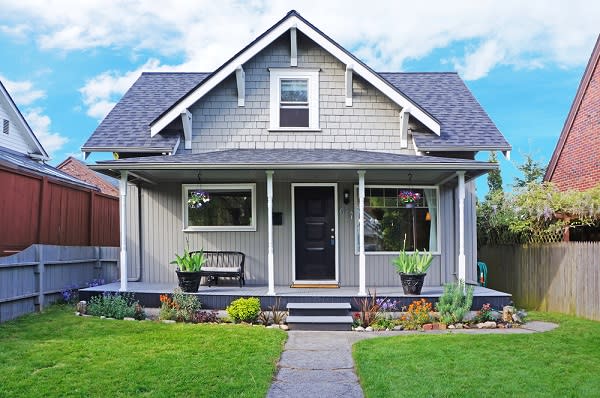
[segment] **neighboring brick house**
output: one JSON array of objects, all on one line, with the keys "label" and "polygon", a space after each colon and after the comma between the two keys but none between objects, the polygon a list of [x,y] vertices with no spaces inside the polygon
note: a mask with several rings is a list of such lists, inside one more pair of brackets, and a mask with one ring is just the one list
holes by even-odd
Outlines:
[{"label": "neighboring brick house", "polygon": [[56,168],[68,174],[97,187],[102,193],[117,197],[119,192],[118,189],[118,181],[114,178],[96,172],[90,169],[87,164],[73,157],[69,157],[61,163]]},{"label": "neighboring brick house", "polygon": [[573,102],[545,175],[544,181],[550,181],[556,184],[559,189],[564,190],[572,189],[581,191],[597,186],[600,182],[600,36],[599,36]]}]

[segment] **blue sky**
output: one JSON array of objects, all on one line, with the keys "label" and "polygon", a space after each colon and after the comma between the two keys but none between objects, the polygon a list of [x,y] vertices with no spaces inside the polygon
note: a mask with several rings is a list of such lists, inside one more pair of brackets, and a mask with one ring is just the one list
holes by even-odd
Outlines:
[{"label": "blue sky", "polygon": [[[0,46],[2,57],[0,77],[56,163],[71,155],[80,155],[80,148],[103,117],[143,70],[211,71],[293,8],[327,34],[379,71],[458,71],[481,104],[513,146],[511,161],[501,161],[505,185],[511,183],[524,153],[546,164],[551,155],[600,29],[600,7],[581,1],[571,1],[566,9],[564,2],[476,1],[423,1],[413,5],[400,2],[312,1],[175,1],[167,8],[163,2],[72,1],[0,0]],[[485,191],[485,178],[478,183],[480,194]],[[487,159],[487,152],[478,157]]]}]

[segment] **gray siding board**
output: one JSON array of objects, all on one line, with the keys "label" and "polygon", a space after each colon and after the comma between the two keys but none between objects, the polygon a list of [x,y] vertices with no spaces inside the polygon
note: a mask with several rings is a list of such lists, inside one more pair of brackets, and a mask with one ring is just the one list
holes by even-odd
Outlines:
[{"label": "gray siding board", "polygon": [[399,107],[362,78],[355,74],[353,80],[353,107],[345,107],[345,65],[303,35],[299,33],[298,48],[298,68],[319,68],[320,100],[319,106],[320,132],[281,132],[269,131],[270,105],[270,76],[268,68],[275,67],[289,68],[289,38],[286,34],[276,40],[244,65],[246,80],[245,107],[237,107],[237,89],[235,76],[231,75],[191,107],[193,131],[192,152],[198,152],[240,148],[247,149],[299,148],[318,149],[350,149],[380,151],[395,153],[414,154],[412,139],[408,140],[409,148],[401,149],[400,144]]}]

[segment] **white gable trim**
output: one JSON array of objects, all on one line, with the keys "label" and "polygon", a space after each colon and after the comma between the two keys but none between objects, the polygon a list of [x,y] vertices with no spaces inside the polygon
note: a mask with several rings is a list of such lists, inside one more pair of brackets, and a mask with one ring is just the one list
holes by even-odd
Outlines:
[{"label": "white gable trim", "polygon": [[32,153],[41,155],[41,160],[48,161],[50,158],[48,154],[43,147],[37,138],[27,122],[19,110],[6,89],[0,81],[0,91],[5,98],[8,104],[10,109],[16,117],[16,119],[21,126],[20,131],[23,131],[27,133],[27,138],[33,146],[30,148]]},{"label": "white gable trim", "polygon": [[355,59],[328,39],[322,33],[317,31],[295,15],[291,15],[269,31],[262,37],[212,75],[196,89],[190,93],[177,104],[161,117],[151,124],[151,137],[155,136],[177,117],[186,109],[190,107],[226,78],[236,71],[237,67],[247,62],[288,30],[296,28],[331,54],[344,64],[353,66],[353,71],[366,80],[402,108],[410,107],[412,115],[436,134],[440,136],[440,125],[435,119],[422,110],[408,98],[401,94],[378,75],[359,63],[355,65]]}]

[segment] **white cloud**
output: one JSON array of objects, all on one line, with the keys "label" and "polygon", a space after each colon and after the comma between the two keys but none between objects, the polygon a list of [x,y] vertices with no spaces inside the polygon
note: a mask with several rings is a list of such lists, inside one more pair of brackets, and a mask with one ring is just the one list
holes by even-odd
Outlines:
[{"label": "white cloud", "polygon": [[[294,5],[304,17],[377,70],[401,70],[407,60],[423,58],[436,49],[452,46],[453,56],[449,63],[467,79],[477,79],[485,76],[499,64],[520,68],[541,68],[551,64],[566,67],[580,66],[586,62],[598,32],[600,4],[583,0],[572,0],[568,7],[544,2],[501,1],[485,0],[474,2],[469,0],[372,3],[356,0],[306,0]],[[258,0],[244,2],[239,0],[199,1],[174,0],[164,5],[151,0],[129,1],[88,0],[57,3],[41,0],[0,1],[5,15],[9,15],[11,24],[3,23],[7,30],[26,23],[36,28],[30,33],[41,48],[46,50],[73,51],[101,48],[128,49],[133,60],[143,51],[153,52],[154,58],[132,71],[107,71],[89,80],[81,90],[88,116],[101,118],[143,70],[169,70],[212,71],[289,11],[289,3],[282,1]],[[180,65],[162,65],[157,58],[175,54],[184,58]]]},{"label": "white cloud", "polygon": [[55,152],[59,150],[68,142],[68,138],[59,134],[50,131],[51,120],[47,115],[43,114],[43,109],[39,108],[31,108],[33,109],[28,109],[24,116],[30,126],[38,139],[51,157]]},{"label": "white cloud", "polygon": [[15,102],[20,106],[25,106],[29,105],[38,100],[45,97],[46,93],[42,90],[34,88],[34,86],[32,82],[28,80],[22,81],[16,81],[10,80],[1,75],[0,74],[0,79]]}]

